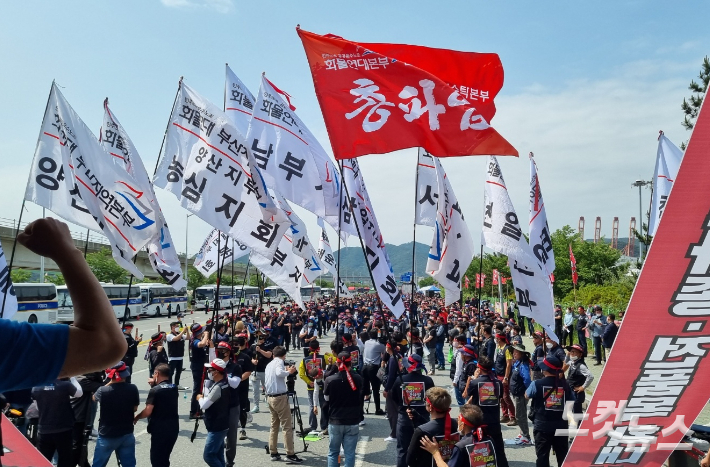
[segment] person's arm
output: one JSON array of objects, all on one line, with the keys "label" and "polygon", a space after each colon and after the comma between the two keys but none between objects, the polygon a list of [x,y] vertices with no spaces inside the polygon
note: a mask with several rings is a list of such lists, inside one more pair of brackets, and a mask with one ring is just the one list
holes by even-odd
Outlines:
[{"label": "person's arm", "polygon": [[73,395],[71,395],[71,398],[76,399],[74,398],[79,398],[83,396],[83,389],[75,377],[71,377],[70,379],[70,383],[74,386],[75,389]]},{"label": "person's arm", "polygon": [[215,383],[212,387],[209,393],[204,398],[202,395],[198,395],[197,398],[200,408],[203,412],[209,408],[215,402],[221,397],[221,387]]},{"label": "person's arm", "polygon": [[[34,253],[52,259],[58,266],[64,278],[74,305],[74,322],[69,328],[69,333],[65,359],[59,377],[67,377],[102,370],[116,363],[126,354],[127,343],[116,321],[113,309],[103,289],[79,251],[75,246],[67,225],[53,218],[37,219],[25,227],[24,231],[18,235],[17,241]],[[86,348],[91,348],[92,352],[86,352]]]},{"label": "person's arm", "polygon": [[[580,370],[580,371],[584,377],[585,375],[585,381],[581,387],[581,391],[585,389],[590,386],[590,385],[594,379],[594,376],[590,371],[586,365],[587,364],[581,365]],[[576,389],[578,388],[573,388],[576,392],[581,392]]]},{"label": "person's arm", "polygon": [[509,382],[513,364],[513,360],[512,353],[509,349],[505,354],[506,358],[506,368],[504,378],[505,382]]},{"label": "person's arm", "polygon": [[134,417],[134,424],[136,424],[138,420],[152,416],[152,412],[155,405],[146,403],[146,405],[144,409]]},{"label": "person's arm", "polygon": [[530,369],[529,365],[521,363],[520,366],[520,374],[523,380],[523,383],[526,389],[530,384],[531,382],[531,378]]},{"label": "person's arm", "polygon": [[[439,450],[438,444],[435,440],[431,439],[424,435],[420,440],[420,447],[430,453],[437,467],[448,467],[448,464],[444,460]],[[454,451],[458,448],[454,447]]]}]

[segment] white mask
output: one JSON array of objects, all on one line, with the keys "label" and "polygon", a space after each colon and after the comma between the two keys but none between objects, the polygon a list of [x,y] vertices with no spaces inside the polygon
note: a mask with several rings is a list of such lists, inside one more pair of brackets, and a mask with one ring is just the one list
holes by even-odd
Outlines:
[{"label": "white mask", "polygon": [[209,380],[213,380],[213,373],[211,372],[207,372],[207,376]]},{"label": "white mask", "polygon": [[551,343],[547,343],[545,344],[547,349],[551,349],[553,348],[553,344]]},{"label": "white mask", "polygon": [[571,356],[569,357],[570,361],[574,362],[578,360],[580,358],[577,356]]}]

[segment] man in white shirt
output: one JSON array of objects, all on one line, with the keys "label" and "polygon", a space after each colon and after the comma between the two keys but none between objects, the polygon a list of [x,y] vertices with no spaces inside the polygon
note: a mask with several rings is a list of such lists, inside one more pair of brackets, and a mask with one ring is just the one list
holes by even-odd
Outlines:
[{"label": "man in white shirt", "polygon": [[171,374],[171,382],[173,382],[173,376],[175,377],[174,382],[179,390],[187,390],[187,388],[179,385],[180,377],[183,370],[183,359],[185,351],[185,342],[190,340],[189,328],[186,326],[181,329],[182,324],[178,321],[170,323],[171,332],[166,335],[168,359]]},{"label": "man in white shirt", "polygon": [[271,419],[271,424],[269,442],[269,450],[272,461],[280,461],[281,457],[278,451],[278,442],[279,424],[284,432],[284,442],[287,453],[287,463],[300,463],[304,461],[295,454],[294,445],[293,430],[290,407],[287,393],[286,376],[297,374],[296,366],[285,367],[286,349],[280,345],[273,349],[273,359],[265,368],[265,388]]}]

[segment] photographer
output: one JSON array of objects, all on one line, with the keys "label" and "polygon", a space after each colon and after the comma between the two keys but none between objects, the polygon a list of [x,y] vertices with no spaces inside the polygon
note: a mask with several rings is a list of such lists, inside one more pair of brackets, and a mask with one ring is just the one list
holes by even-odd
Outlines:
[{"label": "photographer", "polygon": [[134,425],[139,419],[149,418],[147,430],[151,435],[150,458],[152,467],[170,467],[170,456],[178,436],[179,431],[178,402],[179,395],[177,386],[170,383],[171,368],[167,364],[163,363],[156,366],[148,382],[151,387],[147,397],[144,409],[134,417]]},{"label": "photographer", "polygon": [[286,351],[284,347],[276,346],[273,351],[273,359],[265,368],[265,386],[268,404],[271,415],[271,426],[269,440],[269,450],[272,461],[278,461],[282,459],[278,451],[279,424],[284,432],[284,442],[287,453],[287,461],[291,463],[300,463],[304,461],[295,454],[294,445],[293,430],[290,407],[287,392],[286,377],[297,374],[296,366],[291,365],[285,369],[285,361]]},{"label": "photographer", "polygon": [[276,342],[274,338],[270,336],[270,327],[264,327],[258,334],[256,343],[251,348],[251,354],[254,355],[252,362],[255,366],[254,377],[254,386],[253,391],[254,407],[250,413],[258,413],[260,400],[262,393],[262,387],[265,387],[265,370],[267,366],[273,359],[272,351],[276,346]]}]

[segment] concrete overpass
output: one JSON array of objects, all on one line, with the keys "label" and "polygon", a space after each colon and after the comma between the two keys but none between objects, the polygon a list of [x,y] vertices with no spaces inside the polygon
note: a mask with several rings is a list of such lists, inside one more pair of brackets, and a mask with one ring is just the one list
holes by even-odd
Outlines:
[{"label": "concrete overpass", "polygon": [[[97,252],[110,246],[106,238],[94,232],[90,232],[87,239],[87,232],[71,231],[72,237],[77,248],[82,251],[86,248],[87,253]],[[40,262],[40,257],[18,243],[16,247],[13,269],[23,269],[33,271],[33,280],[39,280]],[[9,263],[14,240],[18,232],[18,228],[16,220],[0,218],[0,241]],[[159,280],[159,276],[151,267],[147,253],[143,250],[137,254],[136,267],[149,279]],[[59,268],[52,260],[45,258],[45,272],[59,272]],[[244,275],[246,264],[234,264],[234,275]],[[184,266],[185,258],[185,253],[179,255],[180,261]],[[225,268],[223,274],[231,274],[231,268]],[[28,224],[23,222],[22,229]],[[189,264],[193,261],[191,257]]]}]

